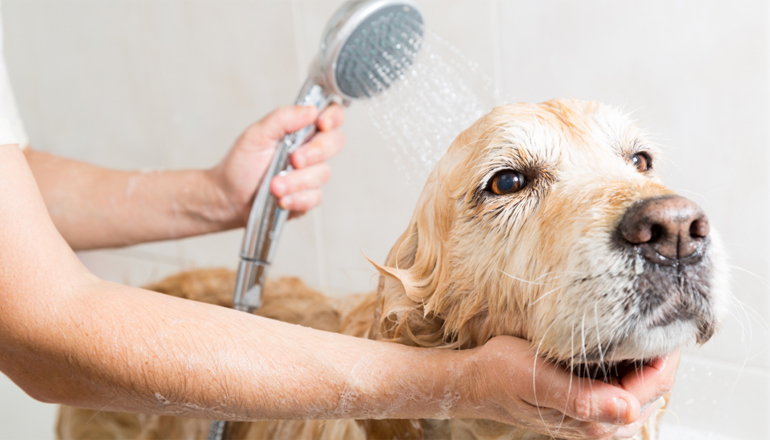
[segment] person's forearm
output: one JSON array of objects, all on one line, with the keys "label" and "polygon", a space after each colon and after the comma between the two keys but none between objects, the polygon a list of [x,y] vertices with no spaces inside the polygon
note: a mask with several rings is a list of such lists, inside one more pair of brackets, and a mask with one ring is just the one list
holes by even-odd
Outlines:
[{"label": "person's forearm", "polygon": [[449,368],[459,369],[465,354],[412,348],[312,330],[227,309],[109,283],[94,277],[82,266],[50,220],[33,177],[16,145],[0,146],[0,286],[0,369],[32,396],[41,400],[92,408],[233,419],[435,416],[441,414],[440,399],[453,376],[446,374]]},{"label": "person's forearm", "polygon": [[450,392],[449,405],[443,408],[452,371],[464,356],[444,351],[418,349],[318,331],[230,310],[95,280],[75,287],[72,293],[50,310],[27,310],[25,318],[4,325],[19,325],[14,356],[6,356],[0,367],[30,394],[43,400],[87,408],[203,417],[229,420],[436,417],[449,410],[456,397]]},{"label": "person's forearm", "polygon": [[144,242],[192,236],[241,226],[243,214],[235,211],[214,183],[209,172],[200,170],[132,172],[111,170],[29,149],[25,154],[55,225],[74,250],[124,246]]}]

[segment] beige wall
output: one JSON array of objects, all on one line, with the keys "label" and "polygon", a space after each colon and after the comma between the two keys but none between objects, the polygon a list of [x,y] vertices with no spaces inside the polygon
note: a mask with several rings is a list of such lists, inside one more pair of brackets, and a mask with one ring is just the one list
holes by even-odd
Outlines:
[{"label": "beige wall", "polygon": [[[770,388],[770,339],[765,321],[770,315],[767,280],[770,276],[770,166],[768,120],[770,113],[768,32],[770,25],[767,1],[644,1],[420,0],[430,27],[481,65],[517,101],[539,101],[560,96],[600,100],[627,108],[665,147],[670,160],[664,173],[670,186],[701,203],[727,244],[733,267],[733,289],[748,311],[729,321],[721,335],[702,349],[691,350],[683,362],[672,408],[680,419],[667,415],[663,438],[705,438],[703,432],[712,432],[715,438],[770,439],[768,392]],[[21,111],[35,148],[119,169],[207,167],[219,160],[242,129],[277,106],[292,103],[314,54],[323,25],[341,0],[168,1],[3,0],[5,54]],[[332,162],[333,178],[326,190],[324,206],[286,228],[272,274],[295,274],[332,294],[369,290],[377,280],[362,253],[380,262],[407,223],[421,186],[399,176],[390,148],[378,135],[361,106],[353,106],[347,114],[348,149]],[[234,267],[242,233],[237,231],[208,237],[139,246],[128,249],[82,253],[82,260],[101,277],[138,286],[182,269],[213,266]],[[11,384],[0,380],[0,438],[38,438],[49,435],[50,408],[27,401]]]}]

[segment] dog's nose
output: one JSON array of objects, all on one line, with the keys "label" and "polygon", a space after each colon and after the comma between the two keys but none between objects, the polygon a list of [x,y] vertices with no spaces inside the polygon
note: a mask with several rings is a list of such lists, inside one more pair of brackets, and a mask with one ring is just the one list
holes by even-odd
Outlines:
[{"label": "dog's nose", "polygon": [[620,224],[620,232],[624,240],[633,245],[640,247],[645,258],[656,264],[674,264],[678,262],[686,263],[690,260],[699,256],[710,230],[708,219],[700,207],[695,203],[685,198],[678,196],[665,196],[643,200],[631,207],[625,214]]}]

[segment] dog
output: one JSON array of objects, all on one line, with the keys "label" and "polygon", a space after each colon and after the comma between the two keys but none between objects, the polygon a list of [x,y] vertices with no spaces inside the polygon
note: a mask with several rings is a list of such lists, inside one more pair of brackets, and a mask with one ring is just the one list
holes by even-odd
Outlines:
[{"label": "dog", "polygon": [[[718,330],[730,298],[724,251],[700,206],[666,189],[656,171],[661,154],[628,117],[615,108],[597,103],[557,99],[538,104],[519,103],[498,107],[459,135],[429,176],[412,219],[383,264],[373,263],[380,276],[376,292],[343,300],[330,300],[294,278],[268,282],[260,315],[330,331],[421,347],[466,349],[478,346],[500,334],[529,339],[540,355],[573,370],[575,374],[607,380],[623,366],[643,363],[691,343],[704,344]],[[329,439],[405,438],[548,439],[523,428],[482,420],[338,420],[334,421],[270,421],[233,424],[234,439],[287,438]],[[116,438],[205,438],[209,421],[145,415],[108,413],[62,407],[57,433],[61,439]],[[147,288],[160,292],[230,307],[234,274],[223,270],[203,270],[180,274]],[[653,416],[635,439],[653,439],[656,433],[657,416]]]}]

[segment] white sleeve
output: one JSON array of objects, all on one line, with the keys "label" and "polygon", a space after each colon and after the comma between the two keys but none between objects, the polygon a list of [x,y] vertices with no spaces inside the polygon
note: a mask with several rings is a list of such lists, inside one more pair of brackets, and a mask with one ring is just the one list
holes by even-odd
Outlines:
[{"label": "white sleeve", "polygon": [[3,45],[2,24],[2,14],[0,8],[0,145],[13,144],[18,144],[22,149],[27,147],[29,143],[28,138],[18,111],[8,76],[5,61],[2,50]]}]

